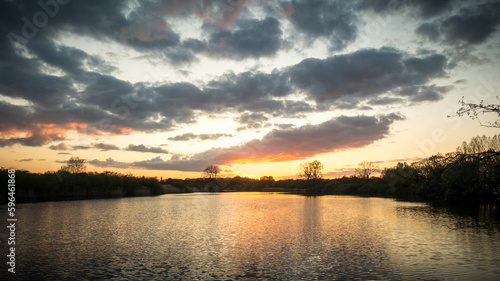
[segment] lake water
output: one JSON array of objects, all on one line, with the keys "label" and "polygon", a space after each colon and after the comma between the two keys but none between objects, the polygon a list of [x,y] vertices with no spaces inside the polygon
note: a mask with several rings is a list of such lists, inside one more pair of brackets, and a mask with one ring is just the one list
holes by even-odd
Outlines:
[{"label": "lake water", "polygon": [[[306,197],[298,195],[274,193],[238,193],[206,194],[201,193],[118,199],[24,204],[17,210],[18,226],[16,230],[16,274],[7,274],[4,261],[0,279],[16,277],[20,280],[100,279],[233,280],[279,279],[290,280],[336,279],[457,280],[500,280],[500,234],[498,226],[485,215],[478,218],[459,216],[421,203],[399,202],[392,199],[339,196]],[[2,254],[6,260],[5,235],[2,231]],[[4,204],[1,208],[2,215],[6,213]]]}]

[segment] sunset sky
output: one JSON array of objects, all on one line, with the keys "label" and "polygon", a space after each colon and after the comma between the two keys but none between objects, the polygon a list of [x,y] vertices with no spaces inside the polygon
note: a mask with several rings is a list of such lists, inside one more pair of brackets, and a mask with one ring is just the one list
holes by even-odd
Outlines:
[{"label": "sunset sky", "polygon": [[[300,162],[317,159],[324,163],[326,178],[350,174],[362,160],[375,161],[381,168],[455,150],[457,146],[475,136],[498,134],[499,129],[485,127],[467,117],[449,117],[460,107],[459,101],[499,103],[500,83],[500,2],[492,1],[263,1],[111,1],[43,0],[39,1],[0,1],[0,166],[39,172],[58,170],[72,155],[84,159],[90,172],[108,170],[137,175],[178,178],[197,177],[209,165],[221,165],[223,177],[239,175],[257,178],[268,174],[278,178],[297,177]],[[490,116],[484,115],[480,121],[486,122]]]}]

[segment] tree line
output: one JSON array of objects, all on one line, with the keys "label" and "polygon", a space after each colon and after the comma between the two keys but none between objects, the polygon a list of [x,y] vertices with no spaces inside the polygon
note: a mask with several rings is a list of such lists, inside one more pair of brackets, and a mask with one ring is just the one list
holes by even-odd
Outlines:
[{"label": "tree line", "polygon": [[496,135],[492,137],[475,137],[459,146],[456,151],[445,155],[439,154],[411,164],[399,163],[394,167],[383,171],[382,175],[390,187],[390,192],[398,194],[405,193],[411,193],[416,194],[429,201],[438,202],[461,203],[474,201],[478,203],[500,203],[500,137]]},{"label": "tree line", "polygon": [[[157,195],[163,193],[159,180],[155,178],[137,177],[107,171],[102,173],[90,172],[85,172],[86,169],[82,160],[77,158],[73,158],[57,172],[33,173],[23,170],[16,170],[15,174],[16,186],[15,199],[19,203],[83,199],[114,198],[130,196],[142,196]],[[8,170],[0,167],[0,182],[7,182]],[[6,203],[6,192],[0,193],[0,203]]]},{"label": "tree line", "polygon": [[[73,157],[58,171],[39,174],[21,170],[16,171],[16,197],[19,202],[33,202],[78,199],[111,198],[116,197],[157,195],[167,193],[165,186],[175,187],[178,192],[217,191],[265,191],[269,190],[317,195],[328,194],[350,194],[401,197],[416,196],[426,201],[441,203],[459,204],[466,201],[480,203],[500,203],[500,135],[491,137],[481,136],[475,137],[457,147],[456,151],[445,155],[440,154],[409,164],[405,162],[380,170],[374,162],[366,161],[359,163],[354,175],[333,179],[323,179],[324,165],[318,160],[304,162],[299,165],[299,179],[291,179],[275,180],[270,174],[257,179],[238,176],[230,178],[221,176],[221,169],[213,164],[206,168],[199,179],[163,179],[139,177],[111,172],[87,172],[84,161]],[[0,173],[0,181],[7,182],[8,170],[1,168]],[[0,202],[6,203],[6,194],[1,193]],[[372,176],[377,172],[381,176]]]}]

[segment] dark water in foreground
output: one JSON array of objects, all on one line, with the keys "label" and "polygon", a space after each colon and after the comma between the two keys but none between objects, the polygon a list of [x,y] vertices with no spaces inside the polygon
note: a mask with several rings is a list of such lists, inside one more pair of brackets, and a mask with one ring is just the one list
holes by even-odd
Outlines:
[{"label": "dark water in foreground", "polygon": [[[18,280],[105,279],[128,279],[235,280],[276,279],[295,280],[332,279],[461,280],[500,280],[500,234],[498,225],[487,227],[488,220],[482,217],[478,224],[474,218],[457,216],[421,203],[398,202],[391,199],[341,196],[306,197],[286,194],[243,193],[190,194],[108,200],[99,200],[26,204],[17,210],[16,274],[6,274],[5,231],[1,232],[3,264],[0,278],[16,276]],[[6,212],[2,205],[2,222]]]}]

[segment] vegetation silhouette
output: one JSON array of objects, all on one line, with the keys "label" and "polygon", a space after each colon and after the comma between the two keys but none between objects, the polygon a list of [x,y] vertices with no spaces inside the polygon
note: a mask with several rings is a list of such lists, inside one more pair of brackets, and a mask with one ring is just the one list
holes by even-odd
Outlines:
[{"label": "vegetation silhouette", "polygon": [[362,161],[362,162],[358,164],[358,168],[356,169],[356,173],[359,177],[369,179],[371,174],[372,174],[377,171],[378,167],[374,162],[370,161]]},{"label": "vegetation silhouette", "polygon": [[79,157],[71,157],[68,161],[68,163],[64,166],[62,166],[60,170],[63,172],[74,173],[83,173],[86,171],[86,167],[83,159],[79,159]]},{"label": "vegetation silhouette", "polygon": [[[302,179],[290,179],[276,180],[271,176],[264,176],[259,179],[237,176],[230,178],[221,176],[219,167],[211,165],[204,170],[201,178],[189,179],[173,179],[159,180],[155,178],[136,177],[112,172],[95,173],[86,171],[83,160],[72,158],[59,171],[37,174],[22,170],[16,170],[16,203],[82,199],[109,198],[131,196],[149,196],[170,193],[206,191],[259,191],[299,193],[310,195],[341,194],[352,195],[387,196],[404,199],[413,198],[433,203],[459,205],[466,203],[481,204],[500,204],[500,135],[491,137],[481,136],[475,137],[457,147],[456,151],[445,155],[438,154],[411,164],[403,162],[381,171],[380,176],[371,176],[377,167],[371,162],[364,161],[359,165],[357,174],[336,179],[323,179],[323,164],[318,160],[301,163],[299,167]],[[4,182],[8,181],[8,169],[0,168],[0,180]],[[4,205],[7,201],[6,193],[0,193],[0,202]]]},{"label": "vegetation silhouette", "polygon": [[[478,120],[481,126],[489,127],[500,128],[500,104],[488,104],[483,102],[482,100],[478,103],[465,103],[463,96],[461,101],[459,102],[462,106],[457,110],[456,114],[461,117],[466,115],[470,117],[470,118],[474,120]],[[488,113],[493,113],[497,115],[498,119],[494,121],[490,121],[482,122],[480,116]],[[500,100],[500,97],[495,97]],[[451,115],[447,117],[452,117]]]},{"label": "vegetation silhouette", "polygon": [[204,190],[202,191],[217,192],[222,191],[224,187],[221,185],[221,181],[218,180],[217,176],[220,174],[221,170],[218,166],[214,165],[209,165],[203,172],[202,176],[205,180],[207,184],[206,183]]},{"label": "vegetation silhouette", "polygon": [[317,160],[313,160],[315,161],[309,161],[302,163],[298,166],[300,171],[299,176],[305,179],[307,183],[308,186],[315,185],[319,184],[320,183],[323,176],[323,172],[324,168],[323,164],[319,161]]}]

